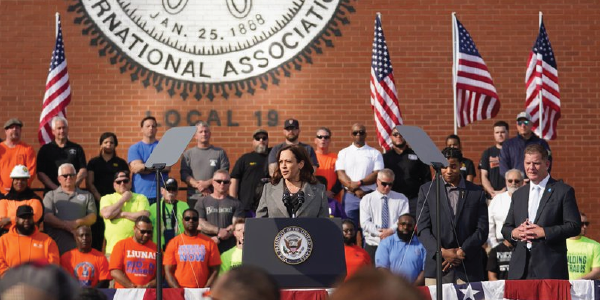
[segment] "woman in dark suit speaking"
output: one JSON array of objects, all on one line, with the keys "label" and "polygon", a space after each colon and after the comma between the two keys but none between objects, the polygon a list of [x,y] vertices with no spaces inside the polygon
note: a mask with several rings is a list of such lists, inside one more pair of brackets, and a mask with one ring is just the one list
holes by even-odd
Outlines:
[{"label": "woman in dark suit speaking", "polygon": [[317,181],[313,173],[314,171],[310,160],[306,151],[302,146],[294,145],[287,145],[280,150],[277,154],[277,159],[278,165],[270,182],[264,186],[262,195],[256,213],[256,217],[260,218],[271,217],[269,218],[324,217],[329,217],[329,208],[324,186]]}]

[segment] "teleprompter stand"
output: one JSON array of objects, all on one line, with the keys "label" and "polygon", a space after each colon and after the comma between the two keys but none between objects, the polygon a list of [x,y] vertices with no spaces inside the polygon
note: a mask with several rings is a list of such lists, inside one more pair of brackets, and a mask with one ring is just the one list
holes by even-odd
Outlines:
[{"label": "teleprompter stand", "polygon": [[157,300],[162,300],[163,271],[162,258],[162,238],[161,205],[163,205],[160,191],[161,173],[166,167],[171,166],[176,163],[196,132],[196,126],[189,126],[187,127],[176,127],[166,131],[157,146],[153,151],[145,164],[146,168],[155,171],[156,187],[156,217],[157,234],[156,273],[156,292]]},{"label": "teleprompter stand", "polygon": [[405,126],[403,125],[395,127],[398,131],[412,148],[420,160],[424,163],[432,166],[435,171],[436,193],[436,221],[437,225],[435,229],[435,233],[437,242],[436,257],[436,296],[437,300],[442,300],[442,263],[440,231],[440,224],[441,220],[440,211],[440,194],[441,168],[449,166],[447,160],[441,153],[426,133],[421,128],[413,126]]}]

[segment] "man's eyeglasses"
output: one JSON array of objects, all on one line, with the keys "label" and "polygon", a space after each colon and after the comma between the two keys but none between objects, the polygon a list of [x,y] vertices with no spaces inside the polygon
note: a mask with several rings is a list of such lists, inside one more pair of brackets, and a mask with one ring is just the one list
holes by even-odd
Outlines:
[{"label": "man's eyeglasses", "polygon": [[229,180],[212,180],[215,182],[219,184],[230,184],[231,181]]},{"label": "man's eyeglasses", "polygon": [[528,120],[519,120],[521,121],[517,121],[517,123],[519,126],[524,125],[529,125],[530,123],[530,121]]},{"label": "man's eyeglasses", "polygon": [[143,230],[136,226],[136,229],[139,230],[142,235],[148,234],[149,235],[150,235],[154,232],[151,230]]},{"label": "man's eyeglasses", "polygon": [[384,187],[392,186],[393,184],[393,182],[388,182],[380,181],[381,185]]},{"label": "man's eyeglasses", "polygon": [[513,183],[518,184],[522,181],[521,180],[517,179],[507,179],[508,182],[512,184]]},{"label": "man's eyeglasses", "polygon": [[72,173],[74,174],[67,174],[59,175],[66,179],[67,178],[72,177],[70,178],[75,178],[76,176],[76,174]]},{"label": "man's eyeglasses", "polygon": [[256,141],[267,141],[268,139],[268,137],[264,136],[255,136],[254,139]]},{"label": "man's eyeglasses", "polygon": [[326,139],[324,140],[330,139],[330,136],[326,135],[316,135],[316,138],[319,139]]},{"label": "man's eyeglasses", "polygon": [[184,219],[184,221],[189,221],[191,220],[195,222],[199,221],[199,217],[192,217],[186,216],[182,219]]},{"label": "man's eyeglasses", "polygon": [[358,130],[360,131],[353,131],[352,134],[354,136],[360,136],[358,135],[362,136],[366,134],[366,131],[362,130]]},{"label": "man's eyeglasses", "polygon": [[584,226],[589,226],[590,224],[591,223],[587,221],[585,222],[581,222],[581,226],[583,227]]},{"label": "man's eyeglasses", "polygon": [[122,183],[127,184],[131,181],[129,179],[125,179],[123,180],[118,180],[114,182],[118,185],[124,184]]}]

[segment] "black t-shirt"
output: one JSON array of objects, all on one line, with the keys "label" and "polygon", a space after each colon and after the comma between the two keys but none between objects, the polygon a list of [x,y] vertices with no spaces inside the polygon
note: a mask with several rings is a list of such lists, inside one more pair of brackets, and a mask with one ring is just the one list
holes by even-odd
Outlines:
[{"label": "black t-shirt", "polygon": [[37,171],[45,173],[54,184],[59,185],[58,178],[58,170],[59,166],[65,163],[72,163],[77,173],[81,168],[86,168],[86,160],[83,148],[78,144],[68,141],[62,149],[53,141],[42,146],[39,151],[37,157]]},{"label": "black t-shirt", "polygon": [[384,166],[392,170],[395,174],[395,178],[392,190],[403,194],[410,199],[417,197],[421,185],[431,180],[431,176],[430,167],[420,161],[412,149],[408,148],[401,154],[397,154],[393,149],[383,154]]},{"label": "black t-shirt", "polygon": [[242,203],[242,208],[247,211],[252,209],[256,209],[258,202],[255,203],[255,189],[262,178],[268,178],[268,170],[267,161],[268,153],[261,154],[254,152],[243,154],[239,159],[238,159],[231,173],[231,178],[235,178],[239,180],[238,198]]},{"label": "black t-shirt", "polygon": [[474,177],[475,179],[476,173],[473,161],[467,158],[462,157],[464,158],[463,159],[461,162],[460,170],[461,174],[466,181],[467,175],[473,175],[473,179]]},{"label": "black t-shirt", "polygon": [[506,185],[503,176],[500,175],[500,155],[501,149],[498,149],[495,145],[483,151],[481,159],[478,168],[488,171],[488,179],[495,191],[502,190]]},{"label": "black t-shirt", "polygon": [[487,263],[487,271],[490,271],[496,273],[499,280],[506,280],[508,277],[509,265],[513,250],[507,246],[503,243],[501,243],[490,251]]},{"label": "black t-shirt", "polygon": [[100,194],[102,196],[114,193],[113,181],[114,175],[117,171],[129,170],[127,162],[121,158],[115,155],[108,161],[106,161],[100,156],[95,157],[90,160],[87,166],[87,171],[94,171],[94,185]]}]

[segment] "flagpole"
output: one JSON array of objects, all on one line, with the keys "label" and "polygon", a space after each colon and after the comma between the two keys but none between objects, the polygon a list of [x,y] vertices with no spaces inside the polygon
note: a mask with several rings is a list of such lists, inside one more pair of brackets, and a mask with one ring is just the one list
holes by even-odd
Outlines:
[{"label": "flagpole", "polygon": [[[543,96],[542,94],[543,88],[540,88],[540,89],[537,96],[539,103],[538,116],[539,114],[538,121],[539,137],[543,139],[544,139],[543,128],[544,130],[543,121]],[[543,20],[543,14],[540,10],[539,15],[539,28],[540,30]],[[543,84],[543,66],[541,66],[540,83],[542,86]],[[538,31],[538,36],[539,34],[539,30]]]},{"label": "flagpole", "polygon": [[57,11],[55,15],[55,37],[58,36],[59,25],[60,15]]},{"label": "flagpole", "polygon": [[452,72],[453,72],[452,76],[453,84],[453,99],[454,121],[454,134],[457,135],[457,102],[456,83],[457,69],[456,71],[457,65],[457,55],[456,51],[457,46],[456,39],[458,33],[456,32],[457,28],[456,27],[455,12],[452,12],[451,16],[452,22],[452,39],[453,59]]}]

